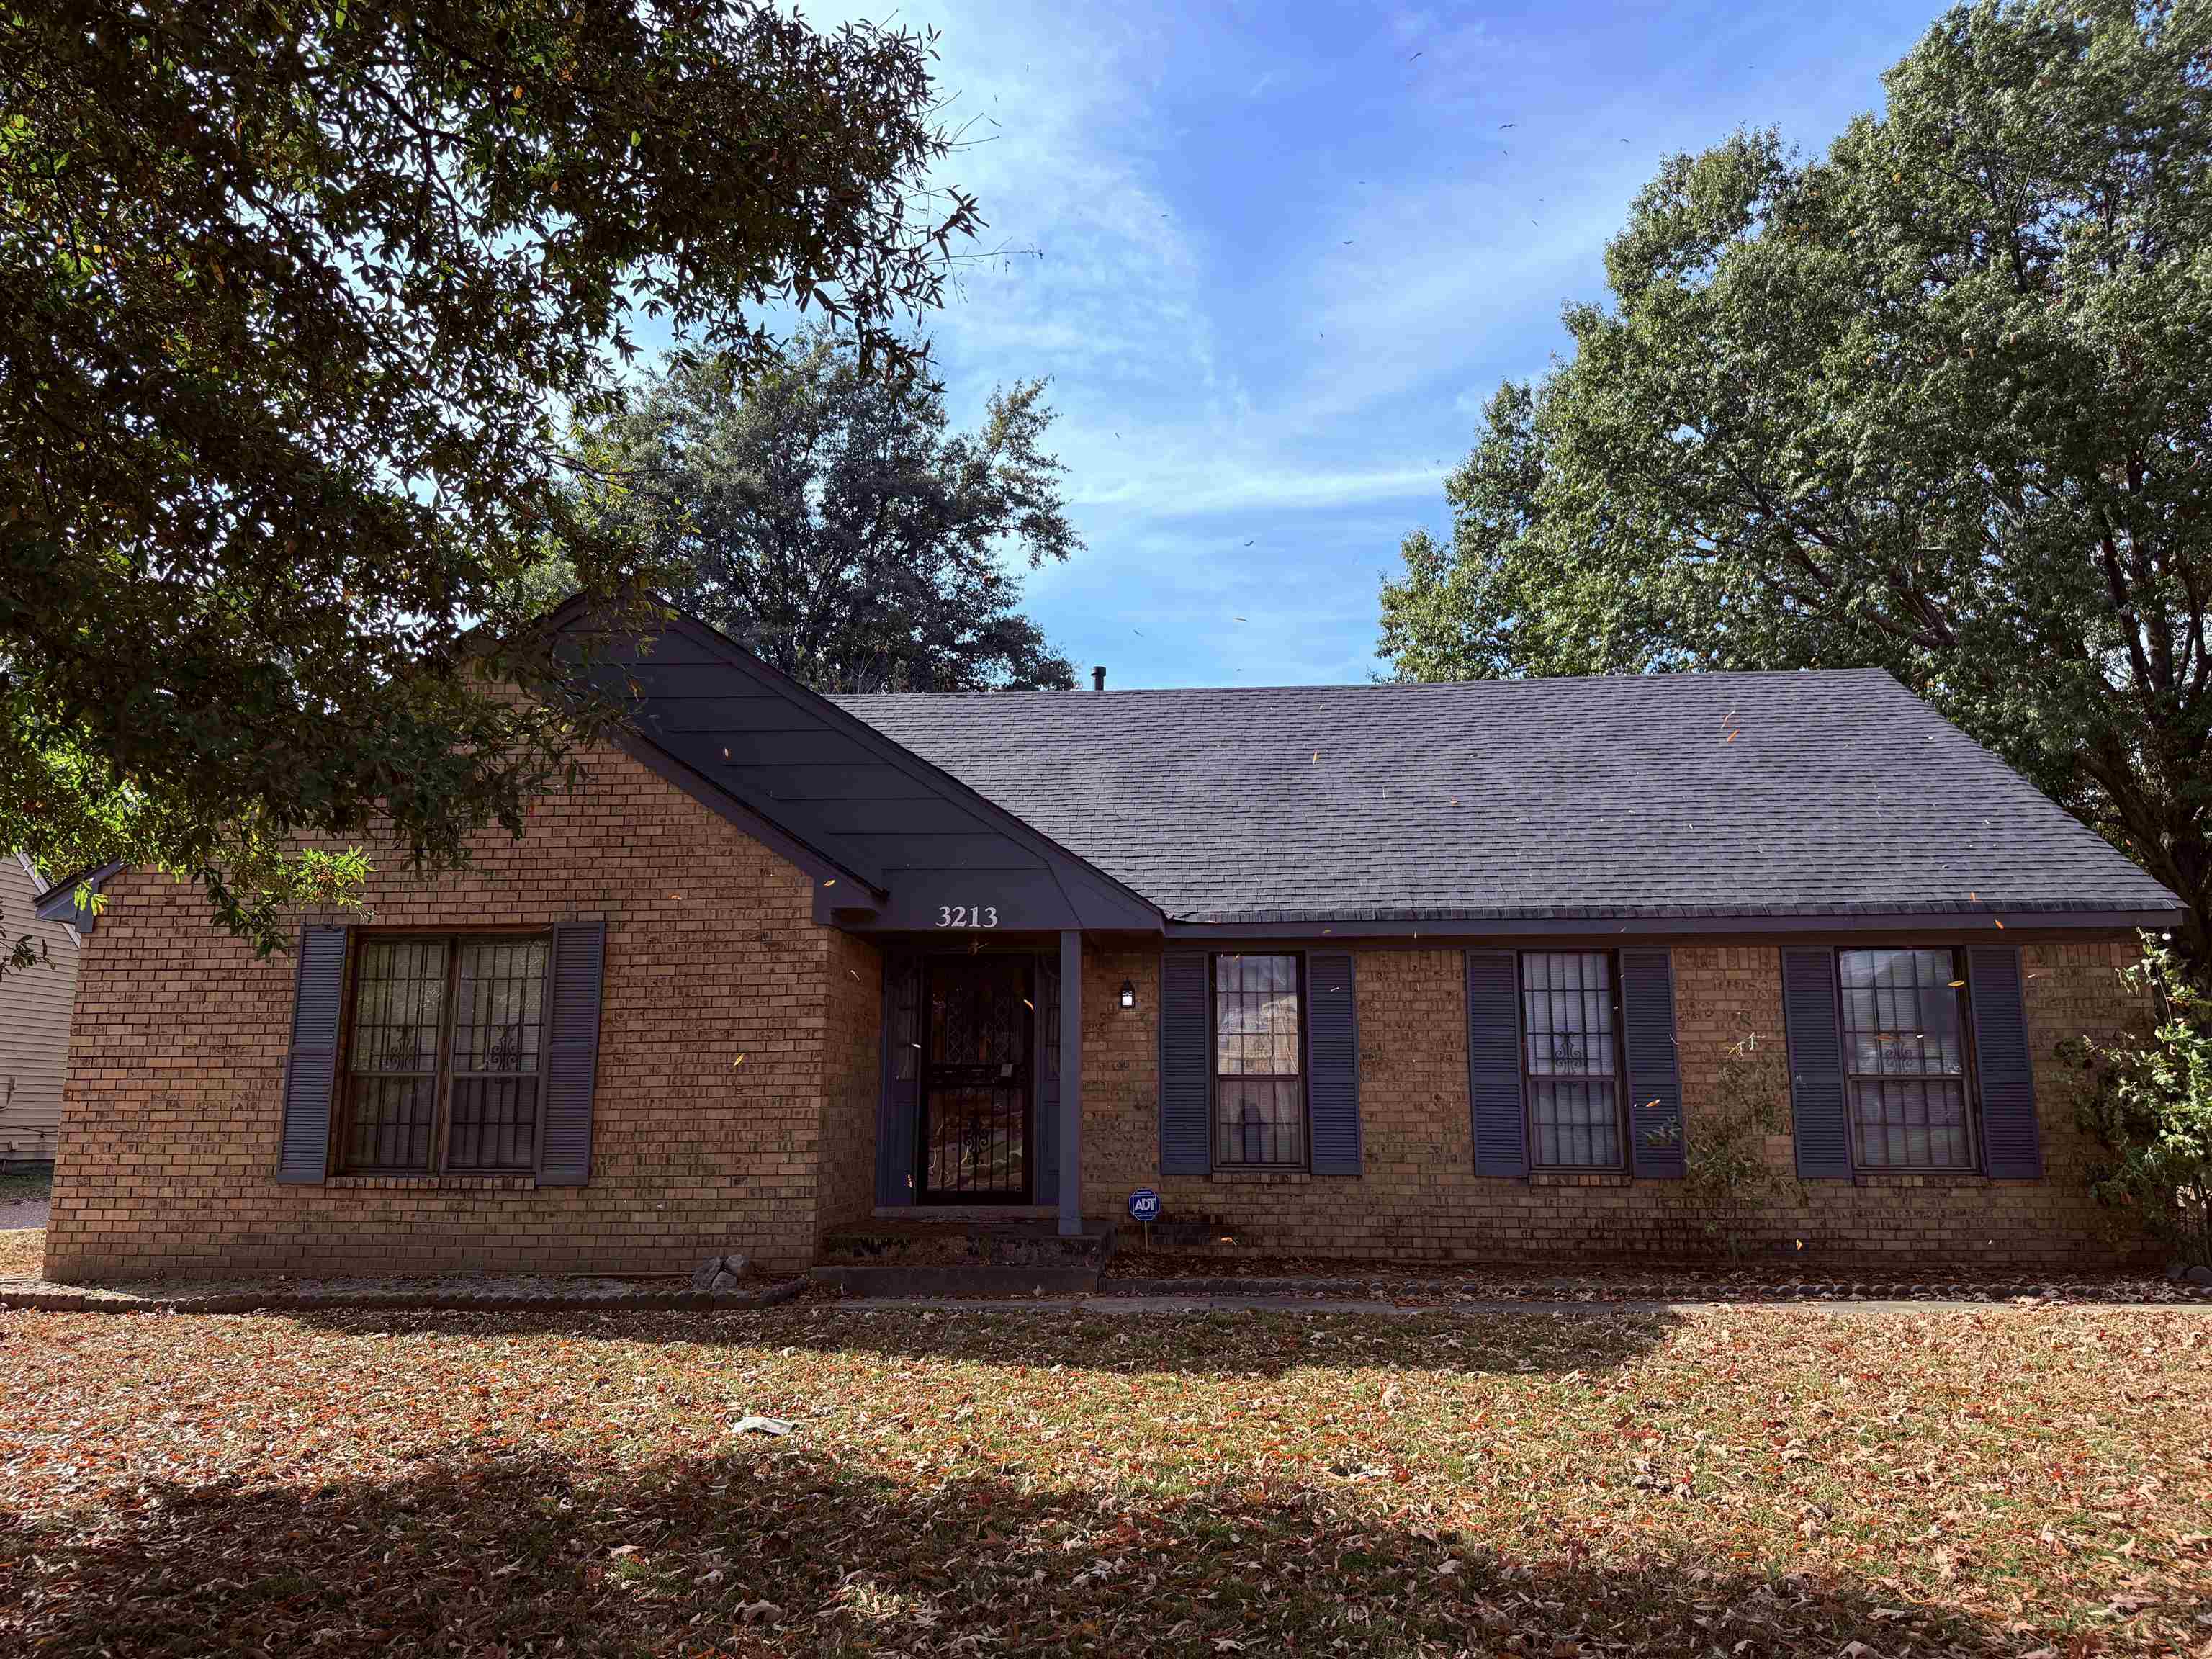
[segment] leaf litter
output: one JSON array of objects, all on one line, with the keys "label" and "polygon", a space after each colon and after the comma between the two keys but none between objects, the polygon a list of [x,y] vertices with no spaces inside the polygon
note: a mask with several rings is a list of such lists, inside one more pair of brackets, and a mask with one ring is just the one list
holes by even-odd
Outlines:
[{"label": "leaf litter", "polygon": [[[1991,1654],[2198,1651],[2212,1600],[2212,1325],[2200,1311],[2075,1307],[1922,1309],[1845,1318],[1805,1308],[1382,1320],[1320,1311],[1151,1317],[825,1307],[726,1314],[343,1313],[290,1317],[0,1314],[0,1651],[177,1655],[216,1651],[524,1655],[1454,1653]],[[802,1437],[732,1435],[740,1412],[807,1425]]]}]

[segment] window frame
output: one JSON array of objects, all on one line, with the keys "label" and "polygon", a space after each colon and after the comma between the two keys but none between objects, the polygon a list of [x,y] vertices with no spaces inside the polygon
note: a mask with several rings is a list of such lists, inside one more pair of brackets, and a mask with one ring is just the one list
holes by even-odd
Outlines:
[{"label": "window frame", "polygon": [[[1838,945],[1831,951],[1831,975],[1843,1088],[1846,1154],[1854,1176],[1951,1176],[1981,1174],[1985,1168],[1970,950],[1959,944],[1908,941],[1880,945]],[[1943,951],[1950,957],[1955,988],[1961,1068],[1955,1077],[1961,1088],[1965,1119],[1966,1157],[1963,1162],[1936,1164],[1869,1164],[1861,1156],[1862,1138],[1856,1085],[1861,1082],[1949,1081],[1950,1073],[1868,1073],[1856,1070],[1852,1029],[1847,1019],[1842,968],[1844,954],[1898,951]]]},{"label": "window frame", "polygon": [[[336,1176],[393,1179],[453,1176],[464,1179],[534,1179],[542,1172],[544,1157],[544,1121],[553,1027],[552,1006],[556,937],[550,926],[495,925],[459,928],[429,926],[350,928],[340,1006],[341,1016],[330,1140],[330,1170]],[[461,946],[469,942],[494,939],[514,943],[544,941],[546,959],[540,983],[540,1034],[535,1076],[538,1087],[532,1163],[526,1166],[452,1168],[453,1050]],[[356,1076],[353,1068],[361,963],[366,947],[384,939],[442,940],[447,947],[434,1062],[433,1108],[428,1163],[421,1165],[355,1164],[347,1160],[354,1125]]]},{"label": "window frame", "polygon": [[[1308,1019],[1308,986],[1306,951],[1300,950],[1263,949],[1249,950],[1230,949],[1207,952],[1208,1134],[1208,1168],[1218,1171],[1270,1173],[1310,1173],[1312,1155]],[[1293,963],[1298,1073],[1293,1079],[1277,1073],[1227,1073],[1232,1080],[1291,1081],[1297,1085],[1301,1156],[1295,1161],[1266,1162],[1230,1161],[1221,1158],[1220,1085],[1224,1075],[1219,1069],[1221,1038],[1218,964],[1224,957],[1284,957]]]},{"label": "window frame", "polygon": [[[1534,1175],[1594,1175],[1627,1174],[1631,1170],[1628,1103],[1629,1087],[1621,978],[1618,950],[1608,947],[1599,949],[1526,948],[1515,950],[1516,1037],[1528,1171]],[[1616,1158],[1607,1163],[1560,1164],[1542,1162],[1538,1154],[1540,1143],[1534,1112],[1534,1083],[1537,1076],[1529,1066],[1528,992],[1524,967],[1529,957],[1599,956],[1606,959],[1611,1015]]]}]

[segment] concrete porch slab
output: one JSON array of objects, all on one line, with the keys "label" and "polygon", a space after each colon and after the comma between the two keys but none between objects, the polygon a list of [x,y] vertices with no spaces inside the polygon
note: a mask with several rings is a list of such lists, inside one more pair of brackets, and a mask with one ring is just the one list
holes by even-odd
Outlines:
[{"label": "concrete porch slab", "polygon": [[[818,1252],[815,1276],[841,1284],[848,1294],[963,1294],[957,1282],[973,1282],[981,1294],[1030,1294],[1041,1285],[1057,1295],[1097,1290],[1103,1268],[1115,1246],[1116,1230],[1106,1221],[1089,1221],[1078,1235],[1060,1236],[1055,1218],[1003,1218],[982,1221],[911,1214],[896,1218],[868,1220],[829,1230]],[[863,1283],[900,1285],[896,1290],[863,1289]]]},{"label": "concrete porch slab", "polygon": [[836,1262],[817,1266],[810,1271],[816,1282],[836,1285],[845,1297],[871,1299],[1019,1298],[1090,1297],[1097,1295],[1100,1280],[1097,1268],[967,1264],[872,1266]]}]

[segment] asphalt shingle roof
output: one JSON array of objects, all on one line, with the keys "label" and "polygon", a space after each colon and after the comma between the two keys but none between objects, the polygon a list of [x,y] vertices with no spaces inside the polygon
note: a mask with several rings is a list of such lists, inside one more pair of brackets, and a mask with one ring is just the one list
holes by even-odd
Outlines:
[{"label": "asphalt shingle roof", "polygon": [[1850,670],[1335,687],[893,695],[837,697],[838,704],[1157,903],[1172,918],[1224,921],[1830,915],[1953,911],[2170,911],[2178,902],[2160,885],[1881,670]]}]

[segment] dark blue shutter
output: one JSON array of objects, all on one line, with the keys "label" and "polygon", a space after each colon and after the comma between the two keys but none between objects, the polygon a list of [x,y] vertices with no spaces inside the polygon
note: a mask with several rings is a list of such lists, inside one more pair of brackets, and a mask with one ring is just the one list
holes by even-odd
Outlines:
[{"label": "dark blue shutter", "polygon": [[1161,964],[1159,1164],[1161,1175],[1203,1175],[1210,1172],[1212,1043],[1209,959],[1203,951],[1172,950],[1164,952]]},{"label": "dark blue shutter", "polygon": [[877,1203],[886,1206],[909,1206],[915,1201],[915,1141],[918,1126],[921,1030],[922,964],[919,957],[904,953],[887,954],[884,962],[884,1048],[878,1132]]},{"label": "dark blue shutter", "polygon": [[545,1186],[586,1185],[590,1173],[593,1105],[599,1037],[605,952],[605,922],[594,921],[558,924],[553,930],[549,1044],[542,1145],[538,1182]]},{"label": "dark blue shutter", "polygon": [[1362,1171],[1362,1146],[1359,1115],[1356,992],[1353,957],[1350,952],[1309,952],[1306,962],[1309,1114],[1311,1141],[1310,1170],[1316,1175],[1358,1176]]},{"label": "dark blue shutter", "polygon": [[278,1182],[287,1183],[321,1183],[327,1170],[349,931],[345,927],[310,927],[302,928],[295,970],[295,1010],[284,1076]]},{"label": "dark blue shutter", "polygon": [[1968,951],[1968,988],[1981,1106],[1985,1172],[1994,1179],[2035,1179],[2044,1173],[2023,997],[2023,983],[2018,951],[2009,947],[1975,947]]},{"label": "dark blue shutter", "polygon": [[1841,1038],[1838,1027],[1834,954],[1828,949],[1786,949],[1782,951],[1783,995],[1790,1065],[1797,1175],[1802,1179],[1849,1179],[1851,1176]]},{"label": "dark blue shutter", "polygon": [[1685,1175],[1686,1163],[1670,951],[1663,948],[1636,948],[1620,951],[1624,1036],[1628,1083],[1632,1097],[1629,1116],[1632,1170],[1638,1177],[1680,1179]]},{"label": "dark blue shutter", "polygon": [[1466,957],[1467,1006],[1471,1123],[1476,1173],[1482,1176],[1524,1176],[1528,1173],[1526,1121],[1522,1091],[1519,992],[1516,957],[1513,951],[1469,951]]},{"label": "dark blue shutter", "polygon": [[1036,1121],[1035,1143],[1039,1152],[1033,1197],[1042,1205],[1058,1201],[1060,1154],[1060,1007],[1059,966],[1056,955],[1036,957],[1034,975],[1036,989],[1032,1046]]}]

